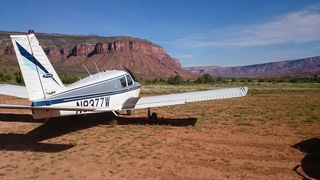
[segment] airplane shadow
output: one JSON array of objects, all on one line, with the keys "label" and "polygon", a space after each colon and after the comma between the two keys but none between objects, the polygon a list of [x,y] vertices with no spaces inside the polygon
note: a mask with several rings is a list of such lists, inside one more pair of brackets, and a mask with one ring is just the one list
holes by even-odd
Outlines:
[{"label": "airplane shadow", "polygon": [[35,120],[31,115],[27,114],[6,114],[0,113],[0,121],[11,122],[16,122],[33,123],[41,123],[44,121],[39,120]]},{"label": "airplane shadow", "polygon": [[293,170],[305,180],[309,179],[302,174],[298,172],[299,167],[301,167],[303,171],[306,175],[315,179],[320,179],[320,139],[318,138],[313,138],[306,140],[298,143],[293,146],[292,147],[297,149],[307,155],[301,160],[301,165],[297,165]]},{"label": "airplane shadow", "polygon": [[[99,114],[94,114],[82,116],[78,116],[77,119],[74,119],[66,117],[51,118],[51,119],[36,128],[25,134],[7,133],[9,134],[0,134],[0,150],[19,151],[47,152],[58,152],[66,150],[76,146],[75,144],[54,144],[40,142],[42,141],[56,137],[73,132],[93,127],[99,125],[109,125],[112,120],[116,119],[118,125],[159,125],[182,126],[194,126],[197,121],[197,118],[175,119],[160,118],[156,121],[152,121],[147,118],[139,117],[135,118],[129,117],[117,117],[112,113],[103,113]],[[6,114],[0,114],[0,121],[11,122],[39,123],[43,122],[40,120],[33,120],[32,116],[27,114],[22,115]]]}]

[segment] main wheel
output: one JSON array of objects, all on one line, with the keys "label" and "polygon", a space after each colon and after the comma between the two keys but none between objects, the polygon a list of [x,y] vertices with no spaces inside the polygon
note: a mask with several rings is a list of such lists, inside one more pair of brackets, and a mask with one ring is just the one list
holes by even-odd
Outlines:
[{"label": "main wheel", "polygon": [[132,115],[132,110],[127,110],[127,115],[130,116]]},{"label": "main wheel", "polygon": [[153,112],[151,116],[148,118],[153,121],[157,121],[157,113]]}]

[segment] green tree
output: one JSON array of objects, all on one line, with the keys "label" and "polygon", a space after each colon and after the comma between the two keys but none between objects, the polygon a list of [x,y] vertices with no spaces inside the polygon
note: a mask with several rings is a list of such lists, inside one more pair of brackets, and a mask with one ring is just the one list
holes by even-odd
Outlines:
[{"label": "green tree", "polygon": [[195,80],[195,83],[200,83],[198,84],[207,83],[214,83],[215,80],[214,79],[210,74],[207,73],[203,75]]},{"label": "green tree", "polygon": [[219,82],[219,83],[223,81],[223,78],[220,76],[217,77],[217,82]]},{"label": "green tree", "polygon": [[12,76],[10,74],[6,74],[4,77],[6,81],[11,81],[12,80]]},{"label": "green tree", "polygon": [[70,84],[75,82],[80,79],[77,77],[78,76],[67,74],[59,74],[59,78],[60,78],[63,84]]},{"label": "green tree", "polygon": [[179,75],[175,75],[177,76],[170,77],[168,80],[168,84],[174,85],[183,84],[184,83],[184,79]]},{"label": "green tree", "polygon": [[158,78],[154,78],[152,81],[152,84],[158,84],[159,83],[159,79]]},{"label": "green tree", "polygon": [[19,71],[15,73],[15,78],[17,83],[20,84],[24,84],[24,82],[21,71],[19,69]]},{"label": "green tree", "polygon": [[0,80],[3,81],[4,81],[4,73],[2,72],[0,72]]}]

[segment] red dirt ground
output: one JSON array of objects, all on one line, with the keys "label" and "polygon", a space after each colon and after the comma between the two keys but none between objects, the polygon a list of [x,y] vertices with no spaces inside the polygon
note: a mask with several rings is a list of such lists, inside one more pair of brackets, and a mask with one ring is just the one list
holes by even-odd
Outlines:
[{"label": "red dirt ground", "polygon": [[[316,93],[288,94],[266,94],[248,95],[243,98],[202,102],[170,107],[151,109],[158,113],[159,122],[152,122],[146,118],[147,110],[138,110],[133,112],[133,116],[115,117],[111,114],[101,114],[82,116],[75,121],[71,122],[66,118],[54,118],[45,123],[33,119],[29,111],[7,110],[0,110],[0,179],[155,179],[308,179],[320,179],[320,173],[320,128],[320,96]],[[28,103],[27,101],[6,96],[0,96],[1,103]],[[117,119],[117,124],[114,128],[109,124],[113,119]]]}]

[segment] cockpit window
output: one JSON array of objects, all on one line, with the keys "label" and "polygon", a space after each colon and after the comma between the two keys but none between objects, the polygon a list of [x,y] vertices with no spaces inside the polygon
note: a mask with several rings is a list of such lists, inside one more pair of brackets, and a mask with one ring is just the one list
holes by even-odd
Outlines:
[{"label": "cockpit window", "polygon": [[120,80],[122,87],[126,87],[127,86],[125,77],[122,77]]},{"label": "cockpit window", "polygon": [[133,84],[133,81],[130,75],[126,75],[127,80],[128,84],[128,86]]}]

